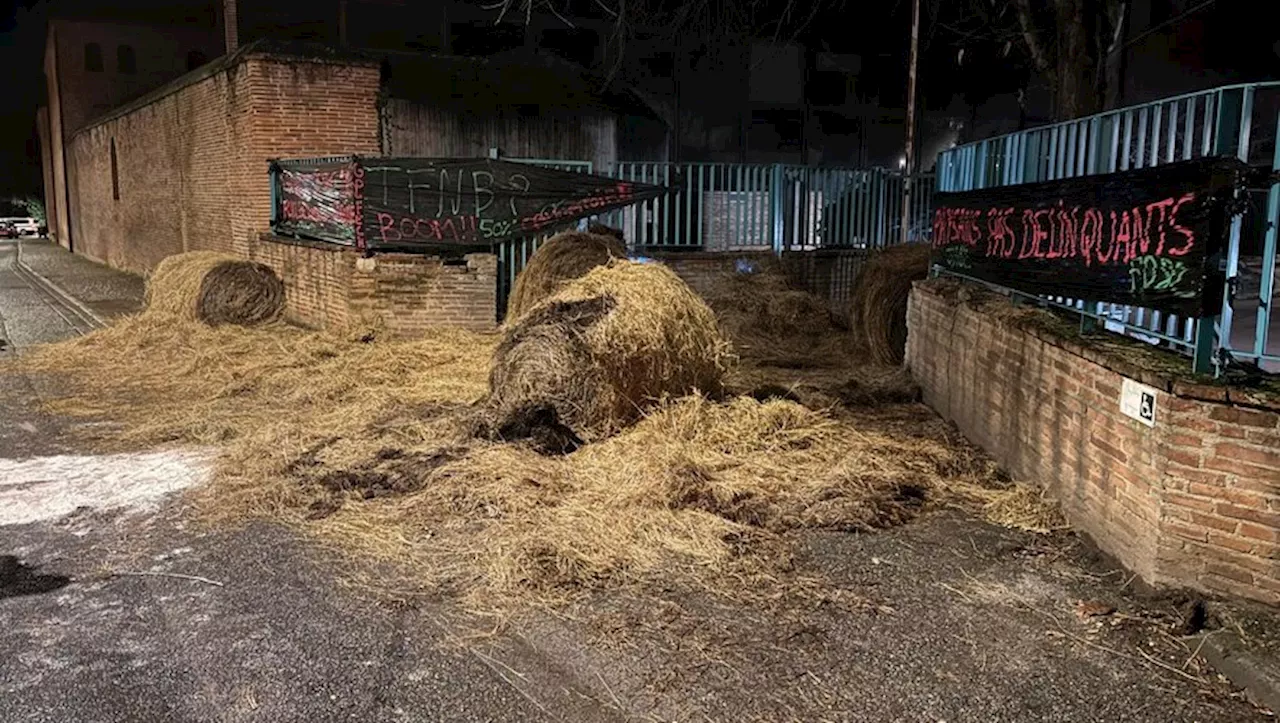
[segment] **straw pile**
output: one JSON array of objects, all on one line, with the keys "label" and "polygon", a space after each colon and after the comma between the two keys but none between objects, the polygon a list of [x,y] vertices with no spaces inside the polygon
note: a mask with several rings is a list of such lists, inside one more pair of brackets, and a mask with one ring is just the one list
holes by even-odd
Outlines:
[{"label": "straw pile", "polygon": [[706,586],[738,599],[756,599],[793,572],[792,550],[784,534],[797,529],[868,530],[909,521],[924,506],[940,473],[955,479],[968,473],[964,455],[937,442],[859,428],[790,402],[737,398],[724,404],[693,396],[666,402],[620,434],[564,457],[541,456],[524,446],[470,440],[446,414],[410,431],[391,423],[358,438],[324,439],[287,462],[279,459],[269,436],[234,451],[224,479],[204,493],[200,506],[215,519],[237,519],[248,511],[293,521],[360,559],[398,566],[412,584],[457,595],[474,608],[493,609],[530,597],[553,599],[587,589],[661,580]]},{"label": "straw pile", "polygon": [[907,337],[906,312],[912,282],[928,277],[930,246],[918,244],[908,244],[888,248],[869,258],[863,265],[852,290],[849,313],[849,326],[863,341],[870,357],[878,364],[900,365],[904,357]]},{"label": "straw pile", "polygon": [[[471,414],[486,392],[506,393],[496,336],[440,328],[421,341],[398,342],[289,328],[217,326],[159,313],[142,314],[80,339],[32,350],[12,363],[35,379],[50,378],[51,411],[95,421],[100,445],[113,448],[161,444],[208,445],[220,450],[217,478],[192,498],[204,521],[231,524],[262,518],[291,524],[349,556],[351,577],[377,570],[378,589],[455,595],[473,609],[507,611],[530,601],[553,602],[594,587],[679,583],[705,587],[743,601],[759,600],[792,588],[797,577],[790,531],[805,529],[865,530],[904,522],[924,507],[961,500],[971,508],[1040,528],[1052,524],[1025,489],[1012,487],[942,421],[919,405],[897,404],[830,410],[783,399],[672,397],[721,379],[727,351],[709,310],[664,267],[616,261],[575,281],[533,310],[556,324],[512,325],[503,340],[514,354],[513,336],[559,333],[589,351],[589,369],[574,357],[572,368],[603,382],[605,398],[634,400],[632,407],[607,407],[599,429],[619,429],[564,456],[543,456],[529,446],[474,435]],[[864,377],[844,393],[868,399],[900,383],[900,376]],[[554,377],[566,367],[547,364]],[[532,367],[515,376],[536,377]]]},{"label": "straw pile", "polygon": [[724,273],[715,279],[706,295],[707,302],[715,312],[722,331],[731,339],[742,358],[751,364],[789,368],[810,368],[824,366],[846,366],[849,359],[857,355],[857,340],[838,325],[840,319],[831,313],[827,303],[815,295],[791,286],[776,259],[754,259],[748,264],[752,271]]},{"label": "straw pile", "polygon": [[572,232],[563,232],[553,236],[540,246],[517,277],[508,302],[505,318],[510,322],[517,319],[541,301],[555,293],[567,282],[582,276],[595,267],[606,264],[612,259],[625,258],[627,253],[619,235]]},{"label": "straw pile", "polygon": [[279,318],[284,308],[284,285],[274,271],[262,264],[215,252],[191,252],[167,257],[157,266],[148,283],[146,298],[148,312],[197,320],[210,325],[231,324],[249,326],[270,322]]},{"label": "straw pile", "polygon": [[565,284],[557,293],[526,312],[523,317],[508,326],[492,360],[489,406],[499,423],[510,427],[513,420],[542,419],[543,425],[562,425],[582,440],[599,440],[635,421],[649,407],[664,397],[676,397],[698,392],[719,394],[730,363],[729,346],[718,330],[713,312],[679,277],[662,265],[615,260]]}]

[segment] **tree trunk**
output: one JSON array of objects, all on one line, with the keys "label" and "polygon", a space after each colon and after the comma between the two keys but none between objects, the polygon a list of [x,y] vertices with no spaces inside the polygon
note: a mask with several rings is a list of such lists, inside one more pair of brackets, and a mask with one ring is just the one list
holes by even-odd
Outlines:
[{"label": "tree trunk", "polygon": [[1101,107],[1098,91],[1098,55],[1094,41],[1097,9],[1089,0],[1055,0],[1057,41],[1055,51],[1055,114],[1057,120],[1068,120],[1097,112]]}]

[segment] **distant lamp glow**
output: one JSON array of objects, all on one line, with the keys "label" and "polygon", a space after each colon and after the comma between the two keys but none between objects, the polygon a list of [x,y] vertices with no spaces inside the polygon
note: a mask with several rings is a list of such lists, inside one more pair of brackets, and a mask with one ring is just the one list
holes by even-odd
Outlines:
[{"label": "distant lamp glow", "polygon": [[906,164],[906,160],[905,156],[900,156],[898,163],[898,167],[901,169],[905,168]]}]

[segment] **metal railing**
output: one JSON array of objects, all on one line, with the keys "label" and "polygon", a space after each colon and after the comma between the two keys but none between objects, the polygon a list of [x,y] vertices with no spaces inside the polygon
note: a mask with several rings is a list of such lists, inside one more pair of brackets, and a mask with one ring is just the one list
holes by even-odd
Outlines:
[{"label": "metal railing", "polygon": [[[600,174],[623,180],[671,187],[672,193],[628,207],[587,219],[621,229],[632,251],[782,252],[831,248],[872,250],[900,243],[904,175],[884,169],[821,168],[784,164],[621,162],[594,168],[591,162],[556,159],[508,158],[503,159],[563,170]],[[498,247],[500,314],[517,276],[546,237],[510,240]],[[908,240],[927,241],[932,235],[932,197],[937,184],[933,175],[922,174],[911,179],[913,185]]]},{"label": "metal railing", "polygon": [[[1280,145],[1275,142],[1280,123],[1280,81],[1220,87],[965,144],[943,152],[938,161],[938,191],[961,191],[1124,171],[1207,156],[1234,156],[1254,166],[1280,170]],[[1149,309],[1104,303],[1089,303],[1073,299],[1041,297],[1042,301],[1093,317],[1110,329],[1191,354],[1196,372],[1219,371],[1228,357],[1255,362],[1269,369],[1280,369],[1280,332],[1272,329],[1271,307],[1276,263],[1277,214],[1280,209],[1280,185],[1250,190],[1253,217],[1237,217],[1232,223],[1224,266],[1229,290],[1219,315],[1200,319],[1182,318]],[[1241,270],[1251,271],[1259,266],[1256,298]],[[1251,316],[1252,328],[1236,326],[1237,318],[1249,322]]]},{"label": "metal railing", "polygon": [[[884,169],[821,168],[781,164],[617,162],[594,172],[619,179],[672,187],[673,193],[595,218],[600,222],[623,229],[629,243],[638,248],[721,250],[790,250],[824,248],[882,248],[900,240],[903,175]],[[932,174],[914,177],[909,239],[926,241],[931,233],[932,194],[936,185]],[[553,168],[593,172],[591,163],[546,159],[511,158],[505,159]]]}]

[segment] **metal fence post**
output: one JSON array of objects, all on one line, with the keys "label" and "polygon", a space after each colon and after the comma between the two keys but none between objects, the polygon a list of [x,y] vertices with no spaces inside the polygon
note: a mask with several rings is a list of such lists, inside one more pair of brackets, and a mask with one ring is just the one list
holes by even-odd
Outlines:
[{"label": "metal fence post", "polygon": [[269,168],[270,194],[270,202],[271,206],[269,227],[274,234],[279,218],[280,192],[280,166],[274,161],[269,161]]},{"label": "metal fence post", "polygon": [[769,193],[770,203],[770,217],[772,222],[771,239],[772,247],[775,254],[780,256],[783,252],[785,231],[784,226],[782,193],[784,182],[783,164],[774,163],[771,169],[771,177]]},{"label": "metal fence post", "polygon": [[[1226,257],[1222,263],[1228,284],[1219,315],[1197,319],[1195,343],[1193,353],[1193,371],[1198,374],[1216,373],[1217,349],[1229,346],[1232,322],[1232,278],[1238,270],[1238,263],[1241,220],[1237,215],[1232,222]],[[1253,96],[1253,87],[1236,91],[1228,90],[1219,93],[1215,123],[1213,152],[1217,155],[1234,154],[1247,163]]]},{"label": "metal fence post", "polygon": [[[1277,244],[1277,223],[1280,223],[1280,183],[1272,183],[1268,191],[1265,224],[1265,233],[1261,282],[1259,293],[1259,307],[1255,325],[1254,354],[1259,357],[1266,353],[1271,315],[1271,304],[1274,292],[1273,285],[1276,264]],[[1277,143],[1273,155],[1272,171],[1280,174],[1280,143]],[[1280,116],[1276,122],[1276,129],[1280,132]]]}]

